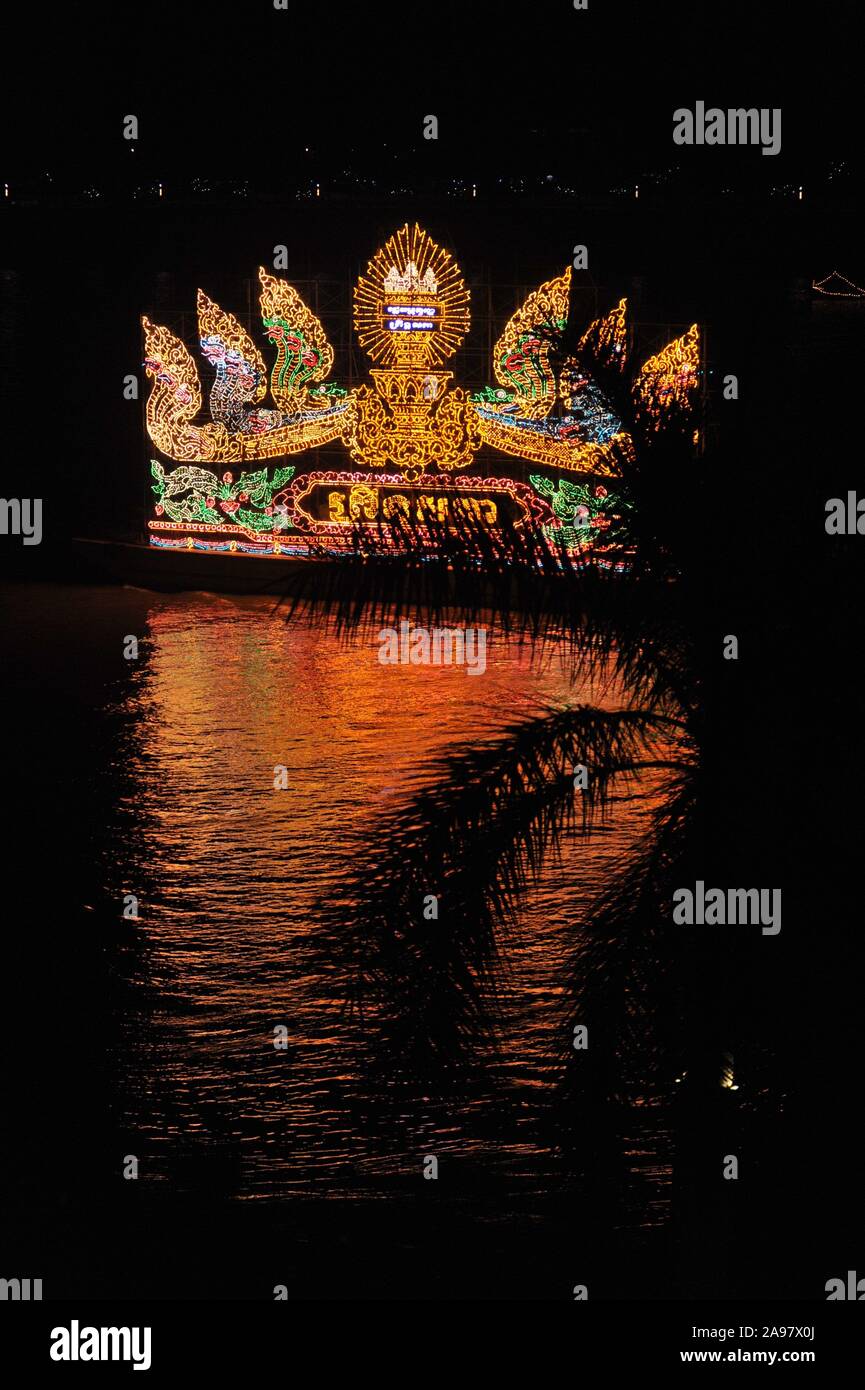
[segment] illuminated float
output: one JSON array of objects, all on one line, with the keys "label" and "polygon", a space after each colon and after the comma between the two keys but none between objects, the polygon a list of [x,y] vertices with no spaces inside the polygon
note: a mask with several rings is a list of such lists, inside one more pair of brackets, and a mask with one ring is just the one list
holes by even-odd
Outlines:
[{"label": "illuminated float", "polygon": [[[370,384],[348,391],[330,380],[335,355],[321,323],[288,282],[259,270],[262,335],[275,357],[268,372],[262,352],[235,316],[198,291],[198,350],[208,372],[208,420],[203,420],[204,395],[195,358],[170,330],[143,318],[145,369],[152,383],[145,413],[148,436],[160,457],[150,457],[155,513],[149,521],[151,547],[283,557],[337,552],[351,546],[358,527],[372,527],[386,542],[396,523],[418,527],[470,515],[484,525],[538,526],[569,548],[582,548],[601,537],[615,509],[616,460],[631,444],[615,411],[580,363],[582,346],[624,365],[630,342],[624,300],[586,330],[574,356],[554,370],[550,346],[565,327],[569,312],[571,269],[534,290],[509,320],[493,351],[494,385],[467,394],[445,367],[470,329],[469,292],[456,261],[418,226],[405,225],[375,254],[354,290],[354,329],[371,362]],[[668,404],[692,405],[700,376],[697,325],[644,364],[633,387],[660,421]],[[327,445],[345,452],[345,467],[324,469],[315,451]]]}]

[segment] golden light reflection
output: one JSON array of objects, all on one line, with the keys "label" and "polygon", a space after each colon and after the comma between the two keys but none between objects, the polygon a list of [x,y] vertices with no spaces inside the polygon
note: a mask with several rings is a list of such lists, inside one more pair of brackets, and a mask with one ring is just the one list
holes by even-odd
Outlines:
[{"label": "golden light reflection", "polygon": [[[138,923],[160,994],[144,1040],[124,1053],[128,1122],[148,1147],[157,1172],[171,1174],[172,1153],[194,1132],[213,1137],[215,1122],[241,1146],[241,1194],[258,1198],[321,1184],[338,1193],[347,1173],[374,1186],[393,1166],[374,1135],[349,1121],[344,1095],[362,1092],[370,1065],[368,1032],[347,1026],[334,984],[345,946],[338,936],[324,935],[318,904],[341,893],[346,879],[414,790],[428,783],[442,754],[536,712],[539,701],[584,700],[616,708],[622,696],[599,670],[594,685],[572,690],[560,668],[534,669],[526,648],[492,635],[484,677],[469,680],[461,667],[381,666],[375,632],[342,644],[319,630],[282,620],[271,600],[189,596],[152,602],[147,662],[137,674],[126,711],[138,730],[138,750],[127,762],[136,832],[128,836],[124,879],[148,879]],[[506,1084],[540,1096],[558,1016],[553,1005],[581,915],[643,829],[656,784],[646,783],[647,801],[625,800],[609,832],[587,844],[565,842],[560,864],[551,863],[521,914],[512,974],[503,990],[498,1045],[511,1059]],[[432,1121],[442,1153],[485,1148],[467,1102]],[[520,1161],[525,1134],[502,1147],[501,1162]],[[279,1052],[271,1042],[277,1025],[288,1027],[288,1047]],[[286,791],[274,789],[274,767],[288,769]]]}]

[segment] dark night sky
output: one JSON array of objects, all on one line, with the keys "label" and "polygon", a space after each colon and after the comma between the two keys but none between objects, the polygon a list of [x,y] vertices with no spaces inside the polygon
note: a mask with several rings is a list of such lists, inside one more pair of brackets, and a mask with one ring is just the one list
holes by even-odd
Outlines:
[{"label": "dark night sky", "polygon": [[[728,167],[757,179],[812,178],[835,158],[858,158],[861,129],[857,60],[851,38],[857,27],[853,5],[822,6],[807,31],[789,6],[636,4],[631,0],[591,0],[587,12],[575,12],[570,0],[543,0],[525,7],[488,3],[444,3],[428,6],[329,4],[273,11],[272,0],[229,6],[159,0],[104,11],[76,2],[26,16],[18,52],[29,60],[7,65],[2,94],[5,169],[16,180],[43,169],[56,179],[125,178],[132,158],[147,176],[170,179],[191,173],[322,177],[345,166],[380,173],[393,166],[473,175],[522,169],[575,177],[591,185],[660,168],[684,154],[671,145],[672,110],[683,104],[783,106],[785,139],[780,157],[715,150],[711,174]],[[121,135],[121,117],[137,114],[142,128],[134,156]],[[421,139],[422,116],[439,116],[439,141]]]}]

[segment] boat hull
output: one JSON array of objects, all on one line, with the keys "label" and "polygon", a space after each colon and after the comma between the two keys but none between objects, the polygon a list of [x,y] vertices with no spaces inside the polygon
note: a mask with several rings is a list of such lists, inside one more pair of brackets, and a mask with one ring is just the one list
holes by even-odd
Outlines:
[{"label": "boat hull", "polygon": [[278,595],[290,576],[312,563],[328,563],[311,558],[233,553],[211,553],[182,549],[159,549],[140,543],[77,538],[72,542],[76,557],[90,571],[126,584],[162,592],[215,592],[241,595],[263,593]]}]

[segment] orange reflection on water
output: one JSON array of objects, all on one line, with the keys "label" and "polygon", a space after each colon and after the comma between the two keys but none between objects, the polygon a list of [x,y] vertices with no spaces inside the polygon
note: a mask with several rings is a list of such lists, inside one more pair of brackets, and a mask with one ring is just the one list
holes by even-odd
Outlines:
[{"label": "orange reflection on water", "polygon": [[[611,708],[622,702],[604,683],[574,691],[557,665],[539,673],[527,648],[501,637],[490,640],[485,674],[471,678],[463,667],[382,666],[374,633],[343,642],[306,624],[287,625],[268,600],[183,596],[151,602],[148,660],[124,706],[133,730],[133,793],[124,812],[135,830],[128,840],[156,888],[141,921],[159,994],[157,1008],[122,1061],[127,1074],[128,1123],[152,1145],[152,1161],[171,1181],[190,1141],[197,1161],[206,1163],[206,1141],[229,1147],[232,1190],[252,1196],[325,1185],[331,1191],[388,1184],[425,1145],[469,1162],[482,1152],[496,1163],[543,1173],[549,1158],[536,1134],[534,1107],[555,1081],[549,1058],[565,957],[586,907],[644,826],[645,802],[626,802],[605,834],[566,846],[561,864],[550,864],[510,938],[495,1029],[500,1059],[465,1101],[403,1096],[384,1117],[365,1084],[374,1057],[375,1031],[345,1017],[335,980],[342,942],[323,940],[317,901],[339,893],[357,862],[356,844],[375,845],[385,818],[433,774],[437,757],[537,712],[541,701],[592,700]],[[275,768],[287,768],[287,790],[274,788]],[[287,1028],[285,1051],[273,1047],[276,1027]]]}]

